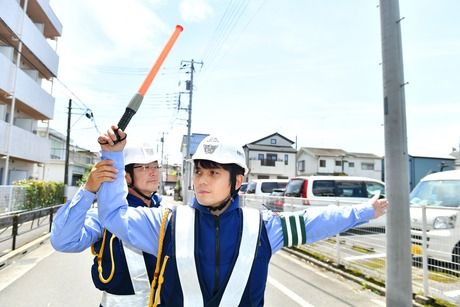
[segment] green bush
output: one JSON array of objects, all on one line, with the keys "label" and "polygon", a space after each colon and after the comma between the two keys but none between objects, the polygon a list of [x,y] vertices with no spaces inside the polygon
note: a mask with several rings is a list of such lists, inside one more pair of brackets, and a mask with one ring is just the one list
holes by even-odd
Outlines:
[{"label": "green bush", "polygon": [[48,207],[62,203],[64,198],[64,184],[56,182],[49,182],[38,180],[28,180],[15,181],[15,184],[24,188],[26,192],[25,201],[20,207],[20,209],[31,210],[35,209]]},{"label": "green bush", "polygon": [[88,168],[86,168],[82,178],[78,180],[76,184],[78,185],[76,186],[80,186],[86,183],[88,179],[90,173],[93,167],[93,165]]}]

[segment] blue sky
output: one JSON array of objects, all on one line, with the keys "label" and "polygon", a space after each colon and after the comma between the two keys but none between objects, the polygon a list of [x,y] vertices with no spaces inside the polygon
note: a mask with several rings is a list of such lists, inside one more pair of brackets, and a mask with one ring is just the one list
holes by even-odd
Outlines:
[{"label": "blue sky", "polygon": [[[217,134],[235,138],[236,143],[243,145],[276,132],[298,143],[298,147],[323,147],[338,148],[353,152],[384,154],[383,102],[381,59],[380,14],[377,1],[364,0],[342,1],[297,0],[279,1],[270,0],[234,1],[213,0],[153,1],[139,0],[61,1],[51,0],[50,4],[63,24],[63,33],[57,44],[60,57],[59,80],[54,87],[56,98],[55,117],[50,126],[65,133],[67,100],[73,97],[76,107],[90,107],[101,132],[118,121],[130,99],[138,88],[177,24],[183,25],[184,29],[147,94],[139,111],[133,118],[127,129],[131,141],[158,144],[160,136],[165,133],[165,151],[170,161],[178,162],[181,136],[187,133],[186,111],[177,111],[177,92],[185,91],[184,82],[189,76],[180,66],[182,60],[204,62],[196,67],[193,99],[192,132]],[[404,65],[408,142],[409,154],[447,156],[460,142],[460,93],[457,89],[460,82],[460,1],[400,0]],[[90,121],[78,114],[73,114],[72,139],[80,146],[97,151],[97,132]],[[188,95],[181,95],[181,107],[187,107]]]}]

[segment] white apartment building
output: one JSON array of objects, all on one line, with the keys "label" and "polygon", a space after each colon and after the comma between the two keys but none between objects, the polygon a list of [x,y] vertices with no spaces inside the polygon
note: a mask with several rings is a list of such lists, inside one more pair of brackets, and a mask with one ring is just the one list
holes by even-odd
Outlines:
[{"label": "white apartment building", "polygon": [[33,177],[34,168],[39,163],[44,163],[50,157],[50,141],[46,138],[41,137],[36,133],[38,121],[52,119],[54,111],[55,99],[47,88],[51,88],[52,80],[57,76],[59,59],[51,44],[61,35],[62,26],[49,4],[49,0],[0,0],[0,184],[10,184],[14,181]]}]

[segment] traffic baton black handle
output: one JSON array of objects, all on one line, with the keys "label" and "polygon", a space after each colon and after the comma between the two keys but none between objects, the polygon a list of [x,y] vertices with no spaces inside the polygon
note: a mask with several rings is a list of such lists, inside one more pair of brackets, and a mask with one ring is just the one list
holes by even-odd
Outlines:
[{"label": "traffic baton black handle", "polygon": [[[183,31],[183,27],[180,25],[176,25],[175,31],[174,31],[155,63],[152,67],[144,81],[136,94],[132,98],[125,110],[123,115],[118,123],[118,128],[124,131],[129,123],[131,119],[138,110],[147,91],[154,79],[166,57],[173,46],[179,35]],[[122,140],[117,131],[115,133],[117,140],[113,143],[117,143]]]}]

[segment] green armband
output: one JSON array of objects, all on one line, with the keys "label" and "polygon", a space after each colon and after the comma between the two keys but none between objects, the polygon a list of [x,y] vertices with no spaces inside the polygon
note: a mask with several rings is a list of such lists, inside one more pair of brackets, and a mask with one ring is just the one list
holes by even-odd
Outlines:
[{"label": "green armband", "polygon": [[283,214],[280,214],[281,223],[282,227],[283,235],[283,246],[287,247],[305,244],[306,242],[306,237],[305,222],[302,213],[287,213]]}]

